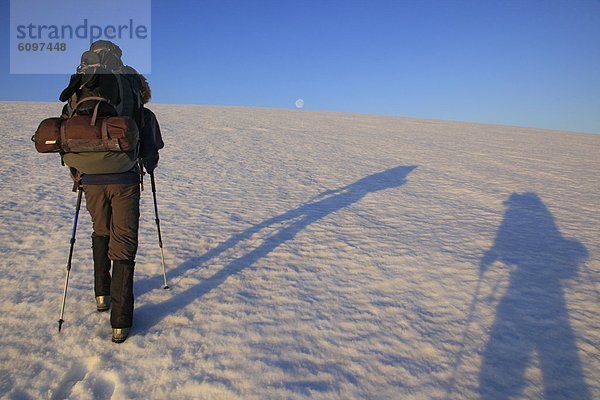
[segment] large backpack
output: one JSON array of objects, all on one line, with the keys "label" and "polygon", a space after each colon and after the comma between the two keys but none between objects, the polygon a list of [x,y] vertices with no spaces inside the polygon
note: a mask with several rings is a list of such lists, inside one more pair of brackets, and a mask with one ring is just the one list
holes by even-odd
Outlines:
[{"label": "large backpack", "polygon": [[124,66],[111,52],[97,53],[88,51],[83,54],[77,73],[72,76],[68,86],[60,95],[60,101],[68,101],[61,118],[52,118],[42,121],[35,135],[36,147],[40,152],[59,152],[65,164],[85,174],[101,174],[126,172],[134,169],[138,163],[139,147],[139,132],[143,126],[142,107],[140,98],[141,82],[137,73],[133,68]]}]

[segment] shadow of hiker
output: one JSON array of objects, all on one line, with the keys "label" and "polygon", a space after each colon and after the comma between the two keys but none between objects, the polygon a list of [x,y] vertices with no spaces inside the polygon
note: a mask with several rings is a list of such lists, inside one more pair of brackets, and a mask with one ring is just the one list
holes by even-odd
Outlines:
[{"label": "shadow of hiker", "polygon": [[347,186],[334,190],[324,192],[299,207],[264,221],[232,236],[227,240],[201,256],[188,260],[169,272],[170,278],[182,275],[191,269],[197,268],[204,263],[266,228],[285,224],[275,234],[264,239],[260,245],[251,251],[234,260],[210,277],[199,284],[174,295],[162,303],[145,305],[136,310],[134,329],[147,330],[158,323],[172,312],[185,307],[192,302],[203,296],[224,282],[227,278],[240,272],[268,254],[283,243],[294,238],[297,234],[309,225],[325,217],[359,201],[367,194],[387,189],[398,187],[404,184],[409,173],[414,170],[417,166],[401,166],[367,176]]},{"label": "shadow of hiker", "polygon": [[497,260],[513,267],[506,293],[499,303],[488,343],[484,351],[479,377],[479,387],[482,399],[508,399],[521,395],[526,384],[525,370],[530,364],[534,355],[538,356],[543,382],[545,399],[590,399],[590,392],[585,383],[581,364],[577,352],[576,338],[570,324],[567,306],[561,280],[575,277],[580,263],[587,257],[587,249],[577,241],[564,238],[556,225],[553,216],[538,196],[534,193],[513,193],[505,203],[506,210],[493,247],[487,251],[480,263],[482,273]]}]

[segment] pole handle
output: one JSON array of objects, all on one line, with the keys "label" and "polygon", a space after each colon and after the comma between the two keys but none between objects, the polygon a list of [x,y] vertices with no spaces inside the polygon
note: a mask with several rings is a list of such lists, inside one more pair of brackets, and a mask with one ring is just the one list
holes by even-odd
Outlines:
[{"label": "pole handle", "polygon": [[149,173],[151,180],[151,184],[152,192],[155,193],[156,193],[156,186],[154,174],[152,171],[151,173]]}]

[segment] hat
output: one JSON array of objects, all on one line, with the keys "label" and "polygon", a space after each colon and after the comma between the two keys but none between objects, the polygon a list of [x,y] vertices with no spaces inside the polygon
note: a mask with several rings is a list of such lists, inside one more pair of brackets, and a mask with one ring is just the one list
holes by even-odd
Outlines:
[{"label": "hat", "polygon": [[81,59],[81,65],[93,65],[100,64],[100,56],[96,53],[92,51],[86,51],[82,54]]},{"label": "hat", "polygon": [[119,46],[109,41],[105,40],[99,40],[93,43],[92,43],[90,47],[90,51],[97,53],[102,51],[106,51],[113,54],[120,59],[122,55],[122,51]]}]

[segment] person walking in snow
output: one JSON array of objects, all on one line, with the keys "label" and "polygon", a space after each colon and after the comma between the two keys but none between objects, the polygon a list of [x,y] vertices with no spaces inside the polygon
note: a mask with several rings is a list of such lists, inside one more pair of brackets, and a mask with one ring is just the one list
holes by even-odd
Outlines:
[{"label": "person walking in snow", "polygon": [[[97,310],[101,312],[111,310],[112,342],[119,343],[125,341],[132,327],[134,306],[133,285],[135,262],[138,245],[140,187],[141,166],[136,157],[123,164],[110,154],[96,153],[82,153],[77,155],[65,154],[64,158],[71,171],[76,187],[81,187],[85,195],[86,203],[93,224],[92,245],[94,269],[94,287]],[[118,46],[110,41],[101,40],[92,44],[89,51],[84,54],[77,74],[72,75],[69,85],[60,95],[60,101],[69,101],[62,113],[90,114],[95,111],[100,116],[122,115],[134,118],[140,132],[140,144],[139,155],[147,172],[152,174],[158,162],[158,150],[163,147],[160,131],[154,114],[142,106],[150,100],[151,92],[146,79],[131,67],[124,66],[121,60],[122,52]],[[68,157],[80,157],[76,160],[82,166],[74,168]],[[101,102],[93,99],[101,98],[105,100]]]}]

